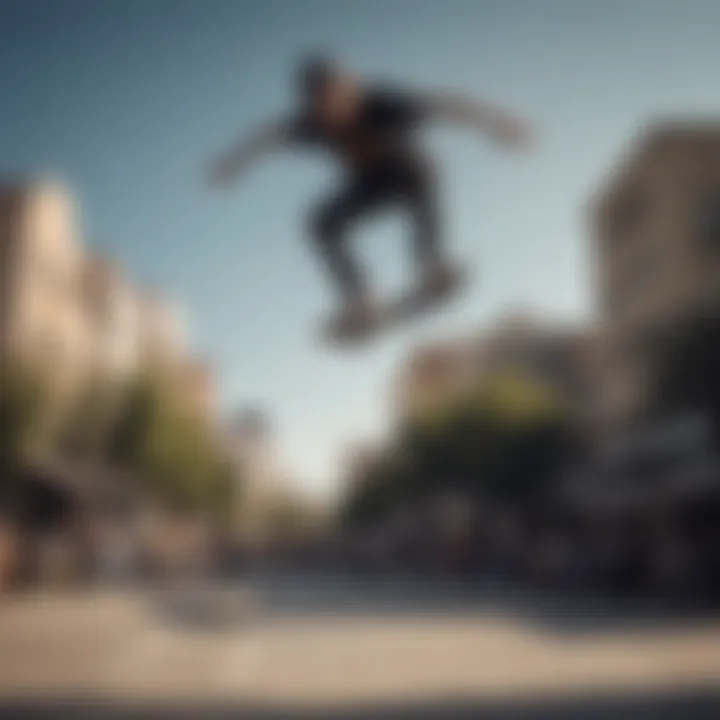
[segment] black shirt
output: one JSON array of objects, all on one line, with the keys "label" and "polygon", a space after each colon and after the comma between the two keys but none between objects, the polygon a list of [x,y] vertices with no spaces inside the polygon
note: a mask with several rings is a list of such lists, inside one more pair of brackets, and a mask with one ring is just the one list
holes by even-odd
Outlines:
[{"label": "black shirt", "polygon": [[292,121],[289,136],[290,142],[323,148],[331,152],[350,168],[355,170],[366,169],[389,164],[407,159],[418,153],[414,141],[414,131],[427,114],[424,102],[408,94],[387,89],[372,89],[365,92],[360,109],[355,120],[346,126],[336,129],[322,125],[309,114],[302,114]]}]

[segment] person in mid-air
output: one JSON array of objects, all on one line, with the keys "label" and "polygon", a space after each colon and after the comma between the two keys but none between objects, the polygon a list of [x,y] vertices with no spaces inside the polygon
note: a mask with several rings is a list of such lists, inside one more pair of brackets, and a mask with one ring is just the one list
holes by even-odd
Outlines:
[{"label": "person in mid-air", "polygon": [[337,194],[321,203],[312,213],[311,224],[312,237],[338,288],[343,304],[341,316],[346,322],[361,321],[374,313],[373,297],[365,278],[347,246],[347,228],[372,210],[391,205],[409,209],[414,223],[414,245],[420,291],[434,292],[452,285],[456,278],[456,270],[445,255],[440,231],[433,166],[417,141],[415,132],[423,122],[435,118],[471,124],[506,146],[520,149],[528,146],[530,136],[524,124],[498,109],[449,94],[425,94],[363,83],[332,59],[313,57],[302,62],[298,77],[300,106],[292,116],[262,127],[236,143],[210,165],[210,179],[214,186],[226,185],[262,153],[281,146],[307,145],[330,151],[341,163],[346,172],[345,182]]}]

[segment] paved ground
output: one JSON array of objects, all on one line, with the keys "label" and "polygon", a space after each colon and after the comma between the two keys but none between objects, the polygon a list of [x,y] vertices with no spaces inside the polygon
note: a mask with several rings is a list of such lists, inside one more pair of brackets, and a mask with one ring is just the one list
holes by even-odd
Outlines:
[{"label": "paved ground", "polygon": [[0,717],[63,717],[98,716],[110,707],[125,709],[112,717],[211,717],[212,707],[224,718],[235,708],[258,717],[320,716],[345,717],[344,713],[369,707],[368,716],[447,717],[649,717],[720,718],[720,623],[691,616],[680,622],[645,608],[624,609],[481,589],[473,592],[435,586],[347,584],[289,581],[245,587],[198,588],[159,593],[121,591],[13,599],[0,606]]}]

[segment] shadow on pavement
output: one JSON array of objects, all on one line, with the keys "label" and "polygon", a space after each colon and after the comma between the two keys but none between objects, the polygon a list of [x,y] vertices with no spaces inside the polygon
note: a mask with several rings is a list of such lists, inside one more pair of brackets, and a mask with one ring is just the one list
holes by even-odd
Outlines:
[{"label": "shadow on pavement", "polygon": [[260,581],[239,587],[226,584],[215,589],[209,587],[155,596],[153,604],[156,615],[166,623],[194,630],[228,629],[233,626],[287,618],[356,615],[380,615],[386,617],[437,617],[473,614],[510,618],[540,626],[542,630],[557,633],[589,634],[609,632],[629,633],[662,627],[686,627],[720,621],[720,607],[648,598],[635,598],[563,591],[545,591],[526,586],[503,583],[463,583],[408,580],[373,581],[344,580],[336,578],[288,578]]},{"label": "shadow on pavement", "polygon": [[179,627],[189,631],[208,632],[220,632],[241,628],[254,618],[256,608],[250,593],[239,590],[227,589],[216,590],[200,587],[200,588],[169,592],[155,596],[152,602],[156,616],[168,625]]},{"label": "shadow on pavement", "polygon": [[446,720],[472,718],[516,720],[716,720],[720,715],[720,689],[713,687],[663,693],[566,697],[522,701],[442,700],[421,703],[417,701],[359,708],[342,708],[293,710],[280,708],[263,709],[240,705],[207,705],[187,703],[167,704],[115,704],[94,700],[12,699],[0,700],[0,719],[5,720],[96,720],[220,720],[234,718],[246,720],[332,720],[386,720],[406,718],[416,720]]}]

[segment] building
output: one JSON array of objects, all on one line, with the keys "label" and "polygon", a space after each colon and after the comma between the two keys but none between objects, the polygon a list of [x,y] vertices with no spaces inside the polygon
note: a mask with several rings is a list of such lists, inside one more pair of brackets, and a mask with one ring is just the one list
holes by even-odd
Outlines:
[{"label": "building", "polygon": [[552,322],[526,313],[511,313],[485,331],[461,340],[433,344],[417,348],[402,367],[395,384],[394,393],[396,415],[400,420],[426,412],[460,399],[486,380],[503,373],[516,373],[536,379],[552,387],[571,410],[576,412],[579,420],[584,418],[588,401],[589,364],[592,353],[587,333],[574,327]]},{"label": "building", "polygon": [[83,290],[87,321],[93,340],[93,366],[97,371],[114,376],[125,377],[136,371],[140,365],[142,352],[140,333],[141,325],[141,309],[138,292],[124,277],[120,268],[106,258],[96,253],[88,253],[86,257]]},{"label": "building", "polygon": [[589,364],[592,352],[590,336],[586,329],[525,313],[514,313],[507,316],[483,335],[480,341],[477,353],[477,364],[479,375],[484,376],[505,372],[515,372],[537,380],[553,388],[569,410],[576,413],[579,420],[585,412],[588,400]]},{"label": "building", "polygon": [[123,383],[116,383],[145,370],[152,370],[170,381],[201,419],[213,424],[216,407],[216,388],[210,367],[190,356],[183,319],[177,309],[159,292],[138,288],[112,260],[85,247],[76,205],[70,193],[59,184],[45,183],[0,185],[0,361],[9,359],[40,371],[50,393],[43,424],[48,441],[62,430],[64,418],[98,386],[111,391],[103,401],[121,401]]},{"label": "building", "polygon": [[685,321],[700,312],[718,307],[720,300],[720,122],[706,123],[663,122],[649,128],[638,140],[594,200],[591,219],[599,327],[596,359],[598,367],[597,420],[603,428],[622,427],[631,422],[647,405],[658,368],[659,350]]},{"label": "building", "polygon": [[277,442],[267,417],[259,411],[249,410],[240,413],[230,422],[227,435],[229,453],[234,462],[241,501],[236,523],[238,534],[248,542],[262,544],[272,531],[272,517],[279,501],[283,499],[287,492],[285,478],[281,468]]},{"label": "building", "polygon": [[79,239],[81,235],[72,198],[61,186],[46,184],[6,186],[2,191],[2,216],[0,220],[0,250],[2,257],[0,264],[2,299],[0,306],[0,348],[4,354],[20,360],[45,363],[52,367],[52,375],[58,387],[64,389],[73,387],[86,372],[92,339],[85,319],[79,289],[83,272],[83,252]]},{"label": "building", "polygon": [[230,424],[229,437],[232,455],[242,469],[243,483],[243,492],[246,496],[253,495],[272,495],[277,488],[280,479],[277,464],[276,444],[273,432],[266,417],[257,411],[245,411],[236,416]]},{"label": "building", "polygon": [[[132,513],[133,498],[126,478],[75,436],[104,423],[124,396],[124,384],[106,382],[113,379],[123,379],[151,366],[162,371],[162,377],[181,383],[178,387],[201,418],[211,427],[217,394],[211,369],[188,355],[185,329],[177,310],[159,293],[138,289],[117,264],[85,247],[76,202],[63,186],[49,182],[0,184],[0,362],[9,360],[42,371],[52,400],[42,411],[43,436],[21,469],[23,480],[15,498],[22,517],[20,552],[30,573],[49,551],[53,566],[56,554],[75,558],[78,572],[93,549],[87,545],[88,524],[116,522],[105,514]],[[74,428],[76,414],[84,420],[79,431]]]},{"label": "building", "polygon": [[139,294],[140,319],[139,340],[141,351],[141,361],[148,365],[171,366],[187,359],[187,337],[185,323],[178,310],[167,298],[157,291],[150,289],[143,289]]},{"label": "building", "polygon": [[108,259],[85,248],[76,204],[70,193],[58,183],[0,184],[0,354],[38,363],[45,361],[52,364],[52,377],[70,385],[92,372],[124,375],[150,364],[181,366],[188,362],[186,329],[179,311],[159,292],[137,288],[124,275],[120,267]]},{"label": "building", "polygon": [[209,364],[198,359],[192,359],[187,361],[181,370],[180,384],[191,407],[202,419],[212,421],[215,416],[218,405],[217,389],[215,377]]},{"label": "building", "polygon": [[413,349],[409,357],[402,365],[394,380],[392,390],[395,415],[399,421],[432,412],[466,393],[476,379],[477,359],[477,345],[472,341],[452,341],[432,343]]}]

